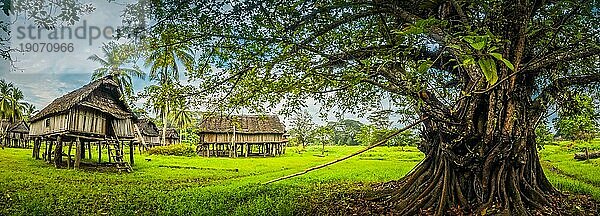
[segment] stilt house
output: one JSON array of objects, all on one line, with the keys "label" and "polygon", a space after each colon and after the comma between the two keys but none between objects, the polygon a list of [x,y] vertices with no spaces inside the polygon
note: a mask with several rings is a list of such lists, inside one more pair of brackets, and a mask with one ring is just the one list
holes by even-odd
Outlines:
[{"label": "stilt house", "polygon": [[[176,129],[174,128],[167,128],[166,132],[165,141],[165,145],[170,145],[179,143],[179,135]],[[162,130],[161,133],[160,131],[161,135],[162,135]]]},{"label": "stilt house", "polygon": [[[44,158],[50,162],[54,156],[54,165],[60,168],[63,156],[68,157],[67,163],[68,167],[74,162],[74,167],[79,167],[81,159],[85,157],[85,149],[87,148],[91,159],[91,142],[95,142],[98,146],[98,161],[102,163],[102,147],[107,149],[109,164],[114,165],[121,169],[131,170],[130,166],[133,162],[133,148],[135,115],[123,100],[119,85],[113,80],[111,75],[94,81],[55,100],[31,118],[30,136],[35,137],[34,157],[38,158],[42,139],[46,144]],[[123,143],[127,141],[130,145],[130,155],[129,164],[123,161]],[[76,147],[75,161],[71,162],[71,149],[74,142]],[[65,143],[69,143],[69,152],[64,155],[62,148]],[[56,146],[52,152],[52,145]]]},{"label": "stilt house", "polygon": [[285,148],[287,141],[283,136],[285,133],[285,127],[276,115],[238,115],[236,116],[208,116],[203,118],[199,127],[199,131],[200,141],[197,148],[198,154],[206,157],[215,156],[226,156],[230,157],[249,156],[276,156],[285,153]]},{"label": "stilt house", "polygon": [[25,121],[21,121],[13,123],[5,119],[0,122],[0,127],[4,136],[4,140],[2,140],[3,144],[8,147],[25,148],[29,148],[29,125]]},{"label": "stilt house", "polygon": [[159,146],[160,144],[160,135],[158,127],[149,119],[143,118],[145,119],[140,119],[136,124],[136,129],[140,132],[136,134],[139,141],[139,142],[148,147]]}]

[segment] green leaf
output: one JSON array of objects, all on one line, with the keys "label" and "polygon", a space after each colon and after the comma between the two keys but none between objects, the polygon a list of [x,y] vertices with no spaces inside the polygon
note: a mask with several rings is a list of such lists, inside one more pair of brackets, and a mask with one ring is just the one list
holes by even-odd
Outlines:
[{"label": "green leaf", "polygon": [[419,66],[417,70],[419,73],[423,73],[427,71],[431,66],[431,60],[425,60],[427,61],[423,61]]},{"label": "green leaf", "polygon": [[490,53],[490,55],[498,60],[502,61],[511,71],[515,71],[514,65],[509,61],[507,59],[503,58],[501,54],[497,53]]},{"label": "green leaf", "polygon": [[481,41],[474,43],[470,43],[471,47],[472,47],[477,50],[479,50],[483,49],[485,45],[485,41]]},{"label": "green leaf", "polygon": [[462,64],[462,65],[466,66],[470,65],[475,64],[475,61],[473,57],[469,55],[470,56],[466,56],[463,61]]},{"label": "green leaf", "polygon": [[479,59],[478,63],[487,81],[491,85],[495,84],[498,80],[498,78],[495,61],[493,59],[487,58],[482,58],[480,59]]}]

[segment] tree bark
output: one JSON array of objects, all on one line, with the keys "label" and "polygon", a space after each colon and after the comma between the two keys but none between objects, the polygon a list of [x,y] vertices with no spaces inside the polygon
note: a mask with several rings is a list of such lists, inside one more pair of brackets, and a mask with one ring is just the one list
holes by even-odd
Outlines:
[{"label": "tree bark", "polygon": [[[402,215],[416,215],[423,211],[439,215],[448,214],[450,209],[463,209],[478,214],[494,205],[512,215],[527,215],[531,209],[541,210],[549,206],[551,196],[559,194],[545,177],[539,160],[535,138],[535,125],[539,114],[528,108],[531,101],[526,89],[512,87],[511,82],[502,85],[496,90],[484,94],[474,95],[460,102],[458,112],[447,112],[435,105],[435,101],[425,104],[422,109],[424,117],[429,117],[422,132],[423,142],[418,148],[427,155],[423,161],[401,180],[402,185],[391,199],[397,206]],[[429,100],[436,99],[428,95]]]}]

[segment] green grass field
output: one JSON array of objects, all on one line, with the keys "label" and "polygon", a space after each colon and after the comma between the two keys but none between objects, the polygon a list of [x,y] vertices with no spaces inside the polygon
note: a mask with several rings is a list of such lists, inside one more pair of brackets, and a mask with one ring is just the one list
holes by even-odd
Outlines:
[{"label": "green grass field", "polygon": [[[320,147],[309,148],[301,154],[292,146],[284,156],[272,158],[214,158],[142,155],[137,154],[133,173],[118,173],[94,170],[57,169],[43,161],[31,159],[31,150],[17,149],[0,150],[0,215],[94,214],[123,215],[143,214],[206,215],[234,214],[239,215],[287,215],[301,212],[310,206],[308,200],[322,199],[361,189],[358,185],[399,179],[417,164],[423,156],[415,147],[400,148],[390,147],[379,147],[343,162],[294,178],[267,185],[261,183],[330,161],[358,150],[363,147],[327,147],[326,156],[321,156]],[[548,145],[540,154],[550,180],[559,188],[579,193],[591,194],[596,199],[600,199],[600,171],[598,167],[599,159],[576,163],[572,158],[572,148],[564,145]]]}]

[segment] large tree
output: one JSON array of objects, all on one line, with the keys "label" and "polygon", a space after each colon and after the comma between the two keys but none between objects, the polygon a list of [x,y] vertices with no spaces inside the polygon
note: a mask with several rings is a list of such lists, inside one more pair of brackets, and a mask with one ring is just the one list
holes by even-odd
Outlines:
[{"label": "large tree", "polygon": [[[600,30],[599,2],[591,0],[577,1],[527,0],[506,1],[420,0],[385,1],[381,0],[351,1],[325,0],[211,1],[191,1],[157,2],[150,5],[149,19],[155,20],[153,26],[169,26],[171,30],[181,32],[172,44],[187,43],[194,45],[201,56],[198,69],[190,76],[200,82],[198,95],[212,95],[221,99],[220,104],[231,102],[248,107],[269,107],[281,103],[286,111],[296,110],[312,98],[321,103],[326,113],[333,108],[342,112],[360,112],[370,110],[384,98],[390,98],[400,113],[409,114],[423,121],[421,150],[427,156],[402,180],[403,184],[392,199],[402,215],[413,215],[424,209],[440,216],[452,208],[481,212],[493,206],[515,215],[528,214],[528,209],[540,211],[550,207],[557,193],[543,173],[535,143],[535,128],[545,116],[549,107],[564,98],[561,94],[574,88],[582,90],[596,89],[599,80]],[[159,38],[162,32],[149,29],[146,36]]]},{"label": "large tree", "polygon": [[93,71],[92,80],[97,80],[110,75],[115,82],[117,82],[123,93],[126,101],[130,102],[131,98],[134,94],[132,78],[144,79],[146,74],[135,64],[138,50],[135,45],[127,44],[119,44],[113,41],[103,44],[101,48],[103,57],[101,57],[96,54],[89,56],[88,59],[101,65]]}]

